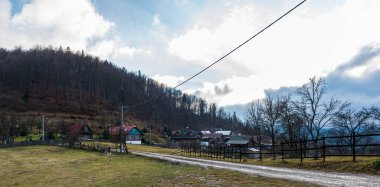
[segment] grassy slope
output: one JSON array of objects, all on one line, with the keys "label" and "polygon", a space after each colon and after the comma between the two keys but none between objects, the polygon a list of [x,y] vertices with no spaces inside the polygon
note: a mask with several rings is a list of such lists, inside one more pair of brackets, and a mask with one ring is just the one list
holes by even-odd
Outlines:
[{"label": "grassy slope", "polygon": [[259,186],[304,186],[307,184],[290,181],[251,176],[236,172],[206,168],[195,167],[184,165],[178,165],[151,159],[129,155],[124,155],[102,156],[95,152],[88,152],[81,150],[76,150],[59,147],[47,146],[35,146],[33,147],[24,147],[0,149],[0,186],[153,186]]}]

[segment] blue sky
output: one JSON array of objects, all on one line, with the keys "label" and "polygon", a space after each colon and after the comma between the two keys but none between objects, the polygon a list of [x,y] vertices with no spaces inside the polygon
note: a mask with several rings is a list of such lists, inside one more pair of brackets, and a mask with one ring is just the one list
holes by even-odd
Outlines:
[{"label": "blue sky", "polygon": [[[0,47],[11,49],[18,45],[26,49],[36,45],[69,46],[74,50],[82,50],[112,62],[131,71],[141,71],[150,77],[172,86],[176,84],[205,67],[251,36],[300,1],[293,0],[258,0],[254,1],[236,0],[232,1],[228,0],[215,1],[207,0],[148,0],[129,1],[123,0],[11,0],[0,0]],[[266,90],[284,90],[301,85],[313,76],[326,76],[330,93],[342,100],[347,100],[359,106],[366,106],[380,103],[380,88],[374,85],[380,80],[380,26],[375,24],[380,16],[380,1],[360,0],[309,0],[294,12],[214,67],[189,83],[180,88],[183,92],[191,93],[216,103],[220,106],[241,105],[264,96]]]}]

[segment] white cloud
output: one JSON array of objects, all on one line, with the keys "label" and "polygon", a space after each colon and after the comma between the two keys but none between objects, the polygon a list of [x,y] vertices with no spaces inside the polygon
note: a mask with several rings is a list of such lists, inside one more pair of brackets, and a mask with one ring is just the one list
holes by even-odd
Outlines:
[{"label": "white cloud", "polygon": [[95,54],[102,59],[114,59],[118,60],[128,58],[132,58],[136,55],[151,55],[151,51],[145,49],[126,46],[122,46],[124,45],[117,39],[113,39],[111,40],[103,40],[95,44],[88,49],[90,53]]},{"label": "white cloud", "polygon": [[156,14],[153,18],[152,23],[153,26],[161,26],[160,14]]},{"label": "white cloud", "polygon": [[[207,83],[196,93],[202,93],[206,96],[211,93],[214,86],[224,83],[228,84],[234,91],[227,95],[219,97],[208,98],[223,105],[248,102],[253,99],[263,97],[265,89],[277,89],[281,87],[289,87],[301,85],[307,81],[309,77],[327,75],[340,65],[350,60],[360,48],[370,43],[380,43],[380,25],[374,24],[380,16],[380,1],[354,1],[348,0],[342,4],[320,10],[314,8],[307,2],[299,8],[226,59],[214,68],[224,75],[229,75],[225,72],[234,72],[235,76],[225,77],[216,83]],[[256,4],[228,6],[231,8],[227,15],[223,17],[219,21],[201,25],[197,23],[182,33],[176,35],[170,42],[168,49],[169,53],[191,63],[206,66],[258,31],[280,15],[278,11],[274,11]],[[350,72],[353,75],[359,75],[379,66],[374,62],[370,66]],[[240,67],[249,72],[248,76],[239,74],[235,67]],[[287,7],[283,8],[282,12],[291,7],[292,3],[287,3]],[[195,93],[196,89],[187,91]],[[204,16],[198,19],[206,19]]]},{"label": "white cloud", "polygon": [[176,86],[180,83],[185,80],[185,78],[181,76],[177,77],[178,76],[164,75],[156,74],[151,77],[151,78],[159,82],[167,85],[168,86],[172,87]]},{"label": "white cloud", "polygon": [[[12,48],[17,45],[27,48],[33,47],[35,45],[69,46],[73,49],[77,50],[81,49],[85,49],[90,39],[101,38],[103,37],[115,26],[114,23],[106,20],[100,15],[96,11],[89,0],[59,0],[55,1],[45,0],[36,0],[24,5],[21,11],[12,17],[10,14],[10,6],[2,8],[2,23],[6,26],[1,30],[0,46],[3,47]],[[9,4],[7,0],[2,0],[2,3]]]},{"label": "white cloud", "polygon": [[0,16],[0,26],[1,30],[0,37],[0,47],[11,48],[18,46],[25,48],[30,48],[36,45],[40,45],[44,46],[51,45],[55,47],[61,46],[65,47],[68,46],[73,50],[80,50],[84,49],[91,54],[96,55],[103,59],[118,60],[125,58],[132,58],[136,55],[148,55],[152,54],[149,50],[130,46],[124,44],[115,36],[111,37],[109,36],[116,27],[115,23],[106,19],[96,11],[90,0],[34,0],[29,3],[24,5],[21,11],[15,15],[11,17],[11,3],[6,0],[0,0],[1,9]]}]

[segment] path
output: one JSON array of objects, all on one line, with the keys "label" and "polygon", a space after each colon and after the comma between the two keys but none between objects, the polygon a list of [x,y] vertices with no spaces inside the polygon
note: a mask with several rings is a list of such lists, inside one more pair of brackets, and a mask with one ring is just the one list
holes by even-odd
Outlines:
[{"label": "path", "polygon": [[226,169],[265,177],[286,179],[291,180],[313,183],[325,186],[367,186],[380,187],[380,176],[359,174],[358,175],[350,174],[323,172],[306,170],[275,167],[253,165],[233,163],[221,161],[208,160],[178,156],[163,154],[156,153],[138,152],[131,152],[134,154],[154,158],[165,160],[172,162],[176,162],[183,163],[205,167],[211,167],[221,169]]}]

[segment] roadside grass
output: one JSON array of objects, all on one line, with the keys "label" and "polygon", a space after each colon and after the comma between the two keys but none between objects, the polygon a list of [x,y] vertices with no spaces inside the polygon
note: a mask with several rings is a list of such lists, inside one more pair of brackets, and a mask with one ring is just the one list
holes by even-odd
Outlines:
[{"label": "roadside grass", "polygon": [[0,186],[314,186],[316,185],[279,179],[274,179],[248,175],[241,173],[218,169],[198,167],[181,164],[177,164],[133,155],[110,155],[105,156],[95,152],[52,146],[26,146],[28,147],[5,148],[0,150]]},{"label": "roadside grass", "polygon": [[15,137],[14,141],[17,142],[27,141],[31,139],[34,140],[40,140],[40,135],[36,134],[31,134],[33,135],[25,136],[21,136]]},{"label": "roadside grass", "polygon": [[376,168],[375,163],[376,161],[380,161],[380,157],[356,157],[356,161],[352,161],[352,157],[343,157],[336,156],[332,157],[327,157],[324,163],[322,158],[316,160],[312,158],[304,159],[303,162],[300,162],[300,159],[286,159],[282,160],[281,158],[277,158],[277,160],[273,160],[269,158],[261,160],[243,159],[243,162],[251,164],[268,166],[283,167],[302,169],[315,170],[333,172],[352,173],[356,173],[380,175],[380,168]]},{"label": "roadside grass", "polygon": [[129,151],[139,151],[146,152],[159,153],[164,154],[177,155],[181,155],[181,149],[173,149],[158,147],[152,146],[140,145],[136,145],[128,144],[127,146]]}]

